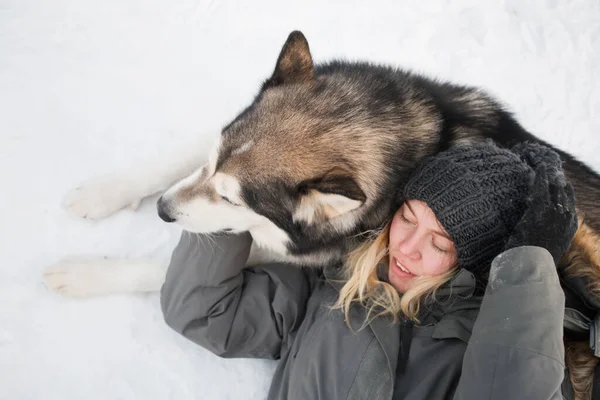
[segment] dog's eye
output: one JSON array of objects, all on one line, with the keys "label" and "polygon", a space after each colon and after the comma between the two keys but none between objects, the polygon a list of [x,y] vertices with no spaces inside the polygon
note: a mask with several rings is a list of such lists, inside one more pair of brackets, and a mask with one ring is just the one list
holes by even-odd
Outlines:
[{"label": "dog's eye", "polygon": [[228,198],[224,196],[221,196],[224,201],[230,204],[235,206],[239,206],[239,205],[233,202]]}]

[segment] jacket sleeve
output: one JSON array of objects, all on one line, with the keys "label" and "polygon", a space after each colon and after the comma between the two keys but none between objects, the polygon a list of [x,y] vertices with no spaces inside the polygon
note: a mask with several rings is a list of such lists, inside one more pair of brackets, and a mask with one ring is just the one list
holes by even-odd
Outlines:
[{"label": "jacket sleeve", "polygon": [[252,241],[248,233],[207,237],[183,232],[180,241],[173,252],[161,293],[161,307],[166,324],[191,341],[222,357],[248,357],[277,359],[289,336],[300,324],[304,316],[306,304],[310,294],[309,272],[297,266],[281,264],[273,264],[249,268],[245,268]]},{"label": "jacket sleeve", "polygon": [[454,396],[454,400],[520,400],[539,400],[562,399],[561,386],[564,376],[564,358],[563,331],[564,297],[552,257],[549,252],[539,247],[523,246],[508,250],[496,257],[492,264],[488,286],[464,356],[461,376]]}]

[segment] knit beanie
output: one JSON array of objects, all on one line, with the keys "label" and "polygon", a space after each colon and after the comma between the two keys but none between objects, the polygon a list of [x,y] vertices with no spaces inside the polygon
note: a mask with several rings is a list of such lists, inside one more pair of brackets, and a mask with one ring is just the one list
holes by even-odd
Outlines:
[{"label": "knit beanie", "polygon": [[528,195],[535,176],[534,167],[541,162],[556,164],[561,169],[559,156],[548,148],[536,143],[522,143],[510,149],[501,148],[488,140],[480,143],[456,145],[448,150],[426,158],[416,167],[404,188],[402,201],[412,199],[424,201],[433,211],[438,220],[452,239],[457,250],[458,266],[472,272],[479,284],[487,284],[491,262],[503,249],[509,236],[522,216],[528,204]]}]

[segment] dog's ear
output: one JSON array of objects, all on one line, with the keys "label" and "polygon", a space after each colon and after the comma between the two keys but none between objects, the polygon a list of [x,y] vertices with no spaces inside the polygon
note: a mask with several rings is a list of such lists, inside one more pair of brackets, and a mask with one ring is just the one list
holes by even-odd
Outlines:
[{"label": "dog's ear", "polygon": [[366,196],[357,183],[347,171],[341,168],[334,168],[319,178],[305,181],[298,186],[299,203],[294,214],[294,221],[299,222],[303,222],[309,224],[326,221],[354,210],[360,207],[366,200]]},{"label": "dog's ear", "polygon": [[314,69],[313,62],[308,43],[304,35],[299,31],[292,31],[289,35],[279,55],[273,75],[265,83],[263,87],[267,87],[290,83],[300,83],[312,81],[314,78]]}]

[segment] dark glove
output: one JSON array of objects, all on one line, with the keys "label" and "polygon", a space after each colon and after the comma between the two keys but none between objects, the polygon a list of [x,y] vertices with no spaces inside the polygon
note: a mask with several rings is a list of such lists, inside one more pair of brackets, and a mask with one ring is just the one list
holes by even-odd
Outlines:
[{"label": "dark glove", "polygon": [[509,238],[505,250],[526,245],[543,247],[549,251],[557,264],[570,246],[578,226],[573,187],[565,178],[562,169],[554,165],[538,162],[533,162],[536,174],[534,182],[530,190],[528,201],[528,207]]}]

